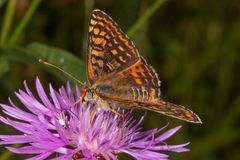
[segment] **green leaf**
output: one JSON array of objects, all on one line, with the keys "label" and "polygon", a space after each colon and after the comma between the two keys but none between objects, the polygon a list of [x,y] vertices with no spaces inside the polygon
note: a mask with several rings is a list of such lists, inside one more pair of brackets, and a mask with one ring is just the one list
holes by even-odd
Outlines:
[{"label": "green leaf", "polygon": [[51,73],[52,73],[57,76],[64,81],[68,80],[75,83],[77,82],[72,79],[71,79],[65,75],[61,72],[49,67],[39,63],[39,59],[41,59],[53,64],[61,68],[68,73],[72,75],[82,82],[86,81],[85,65],[84,64],[81,60],[72,54],[64,50],[53,47],[38,43],[32,43],[26,47],[4,46],[0,48],[0,56],[2,55],[6,57],[7,59],[15,61],[33,65],[40,67]]},{"label": "green leaf", "polygon": [[[27,48],[30,51],[39,59],[41,59],[51,63],[63,69],[63,70],[77,78],[78,80],[82,81],[86,81],[86,72],[85,63],[77,57],[71,53],[67,51],[54,47],[50,47],[50,46],[35,42],[28,45]],[[48,70],[52,70],[51,68],[47,67]],[[71,77],[67,77],[68,80]],[[58,73],[60,72],[58,71],[57,71]],[[71,79],[70,79],[71,81],[73,80]]]},{"label": "green leaf", "polygon": [[136,21],[135,22],[130,28],[127,32],[127,34],[129,37],[133,36],[138,29],[144,24],[145,24],[148,19],[159,9],[166,0],[155,0],[155,1],[146,11],[140,18]]},{"label": "green leaf", "polygon": [[14,20],[14,15],[15,9],[17,2],[17,0],[8,0],[7,8],[6,9],[4,18],[1,32],[1,45],[5,44],[6,40],[7,42],[8,37],[12,24],[13,18]]},{"label": "green leaf", "polygon": [[42,0],[32,0],[30,5],[25,13],[23,17],[15,29],[13,33],[10,38],[9,42],[8,43],[13,45],[14,44],[15,44],[23,33],[25,29],[32,17],[35,12],[40,4]]}]

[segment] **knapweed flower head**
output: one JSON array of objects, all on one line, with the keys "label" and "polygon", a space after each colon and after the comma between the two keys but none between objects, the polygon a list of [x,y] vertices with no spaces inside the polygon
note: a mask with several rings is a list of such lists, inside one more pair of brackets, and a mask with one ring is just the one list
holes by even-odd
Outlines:
[{"label": "knapweed flower head", "polygon": [[[10,105],[1,104],[2,110],[7,116],[7,118],[0,116],[0,121],[12,127],[21,132],[19,135],[0,135],[0,145],[7,145],[6,148],[11,152],[19,154],[29,154],[34,155],[28,160],[42,160],[48,158],[54,160],[117,160],[118,153],[126,153],[139,160],[165,160],[169,158],[165,151],[178,152],[182,152],[189,151],[185,147],[188,143],[177,145],[169,145],[164,141],[179,130],[180,126],[163,132],[164,127],[160,129],[154,129],[143,132],[140,126],[144,118],[135,121],[130,111],[126,113],[120,109],[118,111],[124,113],[124,118],[108,110],[95,109],[100,107],[92,101],[85,103],[81,103],[81,101],[73,106],[74,103],[82,97],[77,86],[74,93],[72,92],[69,83],[66,87],[62,87],[57,91],[49,84],[49,95],[48,96],[37,78],[36,83],[37,97],[31,92],[26,83],[24,83],[25,89],[16,92],[16,96],[27,109],[23,110],[18,107],[9,99]],[[22,146],[18,148],[11,147],[12,144],[21,144]]]}]

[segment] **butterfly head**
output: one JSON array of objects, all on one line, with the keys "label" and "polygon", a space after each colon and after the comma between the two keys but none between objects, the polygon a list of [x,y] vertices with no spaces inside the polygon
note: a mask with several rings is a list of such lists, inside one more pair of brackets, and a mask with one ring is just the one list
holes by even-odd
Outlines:
[{"label": "butterfly head", "polygon": [[85,85],[83,85],[81,92],[83,102],[86,102],[91,101],[96,99],[96,97],[95,90],[91,88],[89,88]]}]

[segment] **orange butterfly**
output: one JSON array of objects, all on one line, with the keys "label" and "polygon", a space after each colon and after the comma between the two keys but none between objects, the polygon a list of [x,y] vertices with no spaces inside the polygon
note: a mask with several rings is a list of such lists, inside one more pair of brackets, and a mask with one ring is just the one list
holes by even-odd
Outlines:
[{"label": "orange butterfly", "polygon": [[89,23],[88,38],[87,74],[90,87],[85,93],[83,99],[93,98],[96,103],[100,103],[108,108],[114,108],[119,107],[144,109],[156,112],[186,121],[194,123],[201,123],[200,118],[190,110],[180,105],[178,105],[167,102],[160,98],[160,83],[158,76],[153,68],[147,64],[145,60],[140,56],[135,46],[121,30],[117,24],[105,13],[99,10],[94,10],[91,15]]}]

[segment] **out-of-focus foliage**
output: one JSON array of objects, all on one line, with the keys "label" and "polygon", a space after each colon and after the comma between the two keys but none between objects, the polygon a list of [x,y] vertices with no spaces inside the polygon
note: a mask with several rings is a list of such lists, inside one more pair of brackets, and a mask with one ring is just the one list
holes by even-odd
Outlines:
[{"label": "out-of-focus foliage", "polygon": [[[217,160],[222,159],[240,160],[240,154],[240,91],[240,73],[239,69],[240,63],[240,3],[236,0],[229,1],[225,0],[219,1],[167,0],[160,6],[160,0],[107,0],[102,1],[86,0],[52,0],[47,1],[32,0],[22,0],[14,2],[15,0],[4,1],[0,0],[0,38],[3,34],[4,27],[8,22],[11,27],[4,29],[8,31],[5,42],[0,44],[0,103],[7,103],[7,97],[13,97],[13,92],[22,87],[23,80],[27,80],[29,84],[33,84],[36,76],[40,77],[41,81],[50,82],[57,87],[67,80],[73,80],[55,70],[42,65],[37,62],[39,57],[57,65],[82,80],[86,80],[84,61],[87,53],[86,40],[88,18],[92,9],[98,8],[108,13],[119,25],[125,32],[129,33],[140,53],[157,71],[162,82],[162,96],[172,102],[186,105],[194,111],[202,118],[203,125],[190,124],[154,113],[148,113],[145,123],[145,128],[160,127],[168,121],[173,126],[180,124],[184,126],[182,130],[172,141],[182,142],[191,141],[190,148],[191,152],[180,154],[173,154],[171,159],[200,160]],[[5,20],[7,8],[10,1],[15,4],[11,21],[11,11],[7,23]],[[23,156],[9,155],[1,146],[0,153],[9,159],[24,158]],[[15,34],[15,40],[12,36],[22,21],[23,17],[27,18],[19,35]],[[0,124],[1,129],[0,134],[14,132],[10,128]],[[24,16],[33,2],[37,3],[32,8],[31,17]],[[159,1],[159,6],[151,6]],[[138,30],[133,30],[134,26],[138,26]],[[149,17],[143,18],[149,12]],[[122,159],[129,159],[123,155]]]}]

